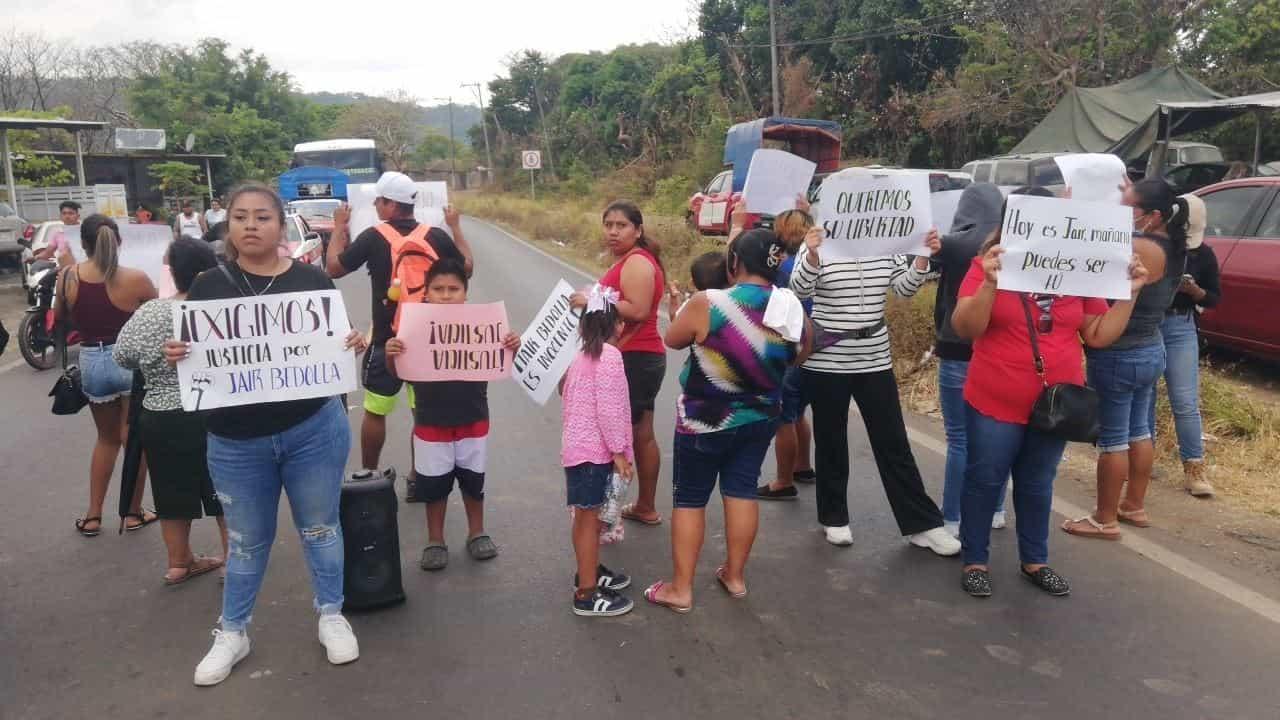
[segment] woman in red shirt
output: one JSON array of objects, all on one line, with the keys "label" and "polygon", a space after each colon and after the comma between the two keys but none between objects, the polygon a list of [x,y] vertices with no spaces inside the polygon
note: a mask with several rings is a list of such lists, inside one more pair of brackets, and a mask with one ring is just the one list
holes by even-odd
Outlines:
[{"label": "woman in red shirt", "polygon": [[[964,392],[969,448],[962,501],[960,535],[963,546],[963,590],[978,598],[992,594],[988,565],[991,522],[1005,481],[1011,474],[1022,576],[1052,595],[1068,595],[1069,583],[1046,565],[1053,482],[1066,440],[1030,429],[1027,425],[1033,406],[1046,385],[1061,383],[1084,384],[1082,341],[1090,347],[1105,347],[1118,338],[1126,327],[1133,307],[1132,300],[1116,302],[1109,309],[1106,300],[1068,296],[1037,295],[996,289],[1001,262],[1000,232],[998,228],[980,255],[975,258],[961,286],[952,324],[958,335],[973,341],[973,353]],[[1024,306],[1030,310],[1044,364],[1043,378],[1037,372]],[[1135,254],[1130,269],[1134,295],[1143,286],[1148,272]],[[1050,195],[1039,188],[1015,192],[1019,194]]]},{"label": "woman in red shirt", "polygon": [[[642,211],[633,202],[618,200],[607,207],[602,216],[606,246],[616,261],[600,280],[601,285],[618,290],[621,298],[615,307],[626,325],[617,346],[622,354],[629,390],[634,453],[639,490],[636,502],[622,508],[622,517],[650,525],[658,525],[662,519],[656,508],[657,481],[660,469],[660,454],[653,428],[653,410],[666,371],[665,346],[657,324],[657,314],[665,286],[664,269],[659,258],[659,248],[645,235]],[[587,299],[581,292],[573,297],[574,307],[584,307]]]}]

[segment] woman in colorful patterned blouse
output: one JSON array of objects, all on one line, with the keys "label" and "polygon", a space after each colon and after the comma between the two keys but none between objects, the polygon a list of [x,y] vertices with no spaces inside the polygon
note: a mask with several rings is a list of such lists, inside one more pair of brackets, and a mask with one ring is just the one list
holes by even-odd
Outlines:
[{"label": "woman in colorful patterned blouse", "polygon": [[207,515],[217,518],[225,557],[227,538],[221,507],[215,495],[206,460],[206,432],[202,415],[183,412],[176,369],[166,362],[163,352],[165,341],[173,337],[173,303],[184,299],[191,284],[200,273],[217,265],[214,251],[204,242],[185,238],[174,242],[168,252],[168,261],[178,294],[172,298],[151,300],[140,307],[120,331],[112,356],[119,366],[131,370],[140,369],[145,377],[147,389],[140,422],[144,448],[152,480],[152,492],[168,554],[168,569],[163,578],[166,585],[178,584],[198,575],[223,567],[224,559],[193,554],[190,545],[191,521]]},{"label": "woman in colorful patterned blouse", "polygon": [[808,323],[798,299],[789,291],[772,285],[786,252],[778,237],[768,230],[752,230],[737,237],[729,246],[728,268],[735,285],[727,290],[710,290],[696,294],[683,308],[665,335],[666,346],[675,349],[692,348],[681,377],[682,393],[678,401],[674,459],[672,540],[674,568],[673,581],[654,583],[644,595],[651,602],[684,614],[692,608],[693,576],[705,531],[705,508],[718,477],[724,504],[727,556],[715,575],[726,592],[737,599],[746,595],[744,568],[759,525],[755,488],[780,412],[777,391],[788,366],[797,363]]}]

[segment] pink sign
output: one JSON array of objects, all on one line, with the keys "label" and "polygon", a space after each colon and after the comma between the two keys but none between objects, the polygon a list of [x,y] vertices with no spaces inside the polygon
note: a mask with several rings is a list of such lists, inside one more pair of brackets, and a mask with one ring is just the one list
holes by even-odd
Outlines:
[{"label": "pink sign", "polygon": [[503,339],[509,331],[504,302],[486,304],[442,304],[414,303],[401,306],[398,337],[405,345],[405,352],[395,361],[396,373],[402,379],[410,381],[488,381],[509,377],[511,356],[503,349]]}]

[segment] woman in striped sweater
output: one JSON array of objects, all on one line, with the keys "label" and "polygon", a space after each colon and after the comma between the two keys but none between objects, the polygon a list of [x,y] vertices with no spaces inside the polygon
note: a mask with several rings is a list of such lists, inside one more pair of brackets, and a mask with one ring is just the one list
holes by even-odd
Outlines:
[{"label": "woman in striped sweater", "polygon": [[[940,555],[955,555],[961,544],[944,530],[942,512],[926,492],[908,440],[891,359],[889,337],[884,318],[886,298],[890,289],[903,298],[913,296],[925,282],[929,267],[927,257],[890,256],[858,259],[824,259],[819,252],[826,232],[819,226],[809,232],[796,260],[789,286],[800,298],[813,298],[812,318],[817,335],[813,352],[803,366],[803,388],[812,405],[817,483],[818,515],[830,544],[852,545],[847,498],[849,463],[847,431],[850,399],[855,401],[862,416],[884,488],[899,528],[912,544],[928,548]],[[928,244],[935,254],[941,246],[936,231],[929,232]]]}]

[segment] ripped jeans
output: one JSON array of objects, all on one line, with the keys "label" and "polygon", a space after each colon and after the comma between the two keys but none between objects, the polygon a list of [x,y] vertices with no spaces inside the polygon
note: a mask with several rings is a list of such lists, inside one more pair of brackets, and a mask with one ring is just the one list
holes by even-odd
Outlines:
[{"label": "ripped jeans", "polygon": [[216,493],[222,505],[230,541],[221,622],[223,630],[240,631],[249,623],[275,538],[281,488],[288,494],[293,520],[301,539],[305,558],[311,574],[315,608],[321,615],[340,613],[343,603],[344,548],[339,516],[340,495],[350,443],[349,425],[341,403],[335,398],[309,418],[279,434],[247,439],[232,439],[209,433],[206,457]]}]

